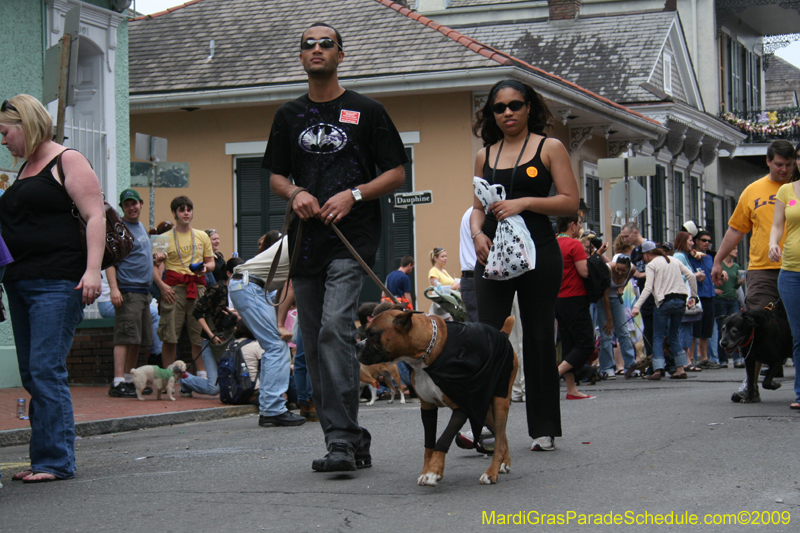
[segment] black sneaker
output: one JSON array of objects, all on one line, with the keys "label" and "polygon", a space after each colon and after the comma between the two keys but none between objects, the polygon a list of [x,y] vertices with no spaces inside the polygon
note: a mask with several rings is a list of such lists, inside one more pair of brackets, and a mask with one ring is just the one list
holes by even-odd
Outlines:
[{"label": "black sneaker", "polygon": [[367,439],[368,443],[367,445],[361,448],[356,450],[354,454],[357,469],[369,468],[372,466],[370,450],[371,439],[371,435],[366,428],[362,428],[364,435],[362,435],[362,442]]},{"label": "black sneaker", "polygon": [[356,461],[352,450],[346,443],[332,443],[329,452],[324,458],[312,460],[312,470],[319,472],[338,472],[355,471],[357,468]]},{"label": "black sneaker", "polygon": [[265,416],[261,415],[259,418],[259,426],[263,427],[284,426],[298,426],[305,423],[306,419],[289,411],[288,411],[276,416]]},{"label": "black sneaker", "polygon": [[[148,386],[144,388],[142,392],[143,395],[149,395],[153,394],[153,389],[150,387]],[[134,386],[131,382],[131,386],[135,392],[135,384]]]},{"label": "black sneaker", "polygon": [[[357,469],[369,468],[372,466],[371,457],[369,450],[364,451],[360,451],[355,453],[355,461]],[[313,462],[312,467],[313,469]]]},{"label": "black sneaker", "polygon": [[112,397],[121,398],[136,398],[137,396],[134,388],[128,387],[128,383],[123,382],[119,383],[115,386],[110,387],[108,394]]}]

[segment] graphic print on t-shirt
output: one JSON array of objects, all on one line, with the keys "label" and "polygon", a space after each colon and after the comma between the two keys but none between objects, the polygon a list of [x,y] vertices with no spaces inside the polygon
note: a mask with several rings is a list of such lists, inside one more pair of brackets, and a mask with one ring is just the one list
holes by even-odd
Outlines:
[{"label": "graphic print on t-shirt", "polygon": [[299,146],[305,151],[310,153],[325,154],[329,154],[337,152],[343,149],[348,144],[348,138],[346,132],[340,128],[331,124],[319,123],[309,127],[302,132],[298,139]]}]

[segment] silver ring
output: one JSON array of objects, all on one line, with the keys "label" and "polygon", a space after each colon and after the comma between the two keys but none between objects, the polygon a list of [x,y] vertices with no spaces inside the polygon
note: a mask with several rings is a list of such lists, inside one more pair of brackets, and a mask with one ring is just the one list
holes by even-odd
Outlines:
[{"label": "silver ring", "polygon": [[330,214],[329,213],[328,218],[334,218],[335,216],[334,214]]},{"label": "silver ring", "polygon": [[98,296],[102,293],[98,292],[94,292],[95,297],[96,296]]},{"label": "silver ring", "polygon": [[502,216],[503,212],[501,209],[498,213],[498,215]]}]

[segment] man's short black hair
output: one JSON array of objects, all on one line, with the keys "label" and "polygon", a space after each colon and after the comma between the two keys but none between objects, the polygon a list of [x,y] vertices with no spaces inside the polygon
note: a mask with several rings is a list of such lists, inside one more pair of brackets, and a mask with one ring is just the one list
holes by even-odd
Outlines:
[{"label": "man's short black hair", "polygon": [[571,223],[576,223],[577,225],[580,221],[580,216],[577,214],[570,216],[565,216],[557,217],[556,222],[557,230],[560,234],[568,230]]},{"label": "man's short black hair", "polygon": [[341,35],[337,29],[330,25],[324,22],[314,22],[304,30],[301,36],[301,45],[303,40],[303,37],[308,30],[314,27],[326,27],[333,30],[337,41],[341,50],[343,50],[343,40]]},{"label": "man's short black hair", "polygon": [[373,316],[374,309],[378,306],[379,302],[367,302],[360,305],[357,311],[357,317],[361,326],[366,327],[368,323],[368,317]]},{"label": "man's short black hair", "polygon": [[403,256],[401,260],[400,267],[405,267],[409,265],[414,264],[415,262],[413,257],[409,255],[405,255],[407,256]]},{"label": "man's short black hair", "polygon": [[170,206],[171,212],[176,213],[181,207],[188,206],[193,211],[193,204],[191,200],[186,196],[182,196],[175,197],[172,201]]},{"label": "man's short black hair", "polygon": [[711,237],[711,233],[705,230],[700,230],[694,237],[695,248],[696,247],[697,247],[700,240],[702,238],[706,236]]},{"label": "man's short black hair", "polygon": [[767,159],[771,162],[777,154],[787,160],[794,160],[796,157],[796,153],[794,148],[789,141],[783,140],[775,140],[769,145],[767,153]]}]

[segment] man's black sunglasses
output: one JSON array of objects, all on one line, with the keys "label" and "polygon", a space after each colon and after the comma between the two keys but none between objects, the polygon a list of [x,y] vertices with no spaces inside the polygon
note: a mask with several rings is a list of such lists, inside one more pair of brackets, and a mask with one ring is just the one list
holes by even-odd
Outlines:
[{"label": "man's black sunglasses", "polygon": [[8,110],[15,111],[13,112],[19,113],[17,109],[8,101],[10,100],[4,100],[2,104],[1,106],[0,104],[0,112],[5,112]]},{"label": "man's black sunglasses", "polygon": [[343,50],[340,44],[328,37],[326,37],[319,39],[315,39],[309,38],[301,41],[301,50],[309,50],[314,48],[316,44],[319,44],[321,48],[326,49],[331,49],[337,46]]},{"label": "man's black sunglasses", "polygon": [[525,106],[525,102],[518,100],[513,100],[507,104],[503,103],[495,103],[492,107],[493,112],[496,114],[503,114],[507,108],[510,108],[512,112],[517,112]]},{"label": "man's black sunglasses", "polygon": [[698,239],[700,242],[709,243],[711,242],[711,239]]}]

